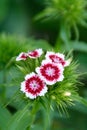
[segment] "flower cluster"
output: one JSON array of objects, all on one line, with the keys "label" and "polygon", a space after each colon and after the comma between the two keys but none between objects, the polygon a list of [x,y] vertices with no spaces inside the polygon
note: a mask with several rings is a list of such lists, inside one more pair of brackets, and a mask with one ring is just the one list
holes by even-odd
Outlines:
[{"label": "flower cluster", "polygon": [[17,58],[16,57],[16,61],[25,60],[29,57],[31,58],[35,58],[33,59],[40,57],[41,56],[43,52],[42,49],[36,49],[36,50],[26,53],[25,52],[21,52]]},{"label": "flower cluster", "polygon": [[[65,60],[64,54],[51,52],[49,51],[47,51],[44,58],[41,62],[40,66],[36,67],[34,71],[30,73],[25,76],[25,80],[22,82],[21,83],[21,89],[20,89],[24,94],[25,92],[26,97],[31,98],[29,99],[34,99],[38,96],[44,96],[48,91],[51,86],[52,85],[53,85],[58,82],[63,81],[64,77],[64,68],[70,64],[70,60]],[[44,53],[42,49],[36,49],[36,50],[25,53],[25,52],[20,53],[18,57],[17,55],[16,61],[24,60],[24,61],[28,59],[28,58],[36,60],[34,59],[36,59],[40,58],[43,53],[44,56]]]}]

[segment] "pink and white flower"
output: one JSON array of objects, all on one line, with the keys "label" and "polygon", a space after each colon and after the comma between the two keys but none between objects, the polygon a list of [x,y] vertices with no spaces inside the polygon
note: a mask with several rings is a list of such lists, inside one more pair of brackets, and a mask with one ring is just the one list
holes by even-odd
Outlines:
[{"label": "pink and white flower", "polygon": [[33,72],[25,76],[25,82],[24,80],[21,84],[21,89],[20,89],[24,94],[25,92],[25,95],[31,99],[33,99],[37,97],[38,96],[44,96],[47,91],[47,89],[46,85],[42,79],[36,74]]},{"label": "pink and white flower", "polygon": [[56,53],[47,51],[46,55],[45,56],[47,60],[50,60],[55,63],[59,63],[63,65],[64,67],[69,66],[70,62],[70,60],[65,60],[64,58],[66,57],[64,55],[60,53]]},{"label": "pink and white flower", "polygon": [[36,49],[36,50],[29,52],[28,51],[28,56],[31,58],[37,58],[41,56],[43,52],[42,49]]},{"label": "pink and white flower", "polygon": [[17,56],[16,61],[25,60],[27,59],[27,53],[22,52]]},{"label": "pink and white flower", "polygon": [[52,85],[59,81],[62,81],[64,77],[63,74],[63,70],[64,70],[62,65],[61,64],[57,64],[53,63],[52,62],[47,60],[43,60],[42,65],[41,66],[36,68],[36,71],[41,78],[42,80],[46,82],[46,84],[51,85]]}]

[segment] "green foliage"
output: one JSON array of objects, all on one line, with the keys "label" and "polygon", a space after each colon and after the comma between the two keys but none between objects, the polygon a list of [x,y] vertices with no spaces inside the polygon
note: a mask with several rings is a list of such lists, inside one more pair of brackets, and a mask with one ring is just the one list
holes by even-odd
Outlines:
[{"label": "green foliage", "polygon": [[0,22],[4,19],[7,14],[8,10],[8,8],[7,1],[5,0],[1,0],[0,3]]},{"label": "green foliage", "polygon": [[21,130],[21,129],[25,130],[29,124],[29,120],[30,120],[29,114],[30,114],[26,106],[24,109],[17,112],[16,113],[9,121],[7,125],[7,130]]},{"label": "green foliage", "polygon": [[[78,78],[79,76],[76,70],[77,70],[77,63],[72,62],[69,66],[64,68],[64,80],[62,82],[58,82],[54,85],[50,86],[48,84],[48,93],[46,94],[46,98],[45,96],[43,97],[38,97],[38,98],[37,102],[41,102],[41,103],[45,109],[50,109],[50,106],[52,109],[51,103],[52,101],[54,105],[54,101],[56,105],[59,109],[60,114],[62,109],[62,112],[67,112],[67,108],[70,104],[70,106],[74,104],[73,101],[74,103],[75,99],[74,96],[78,95],[77,91],[77,87],[76,86],[78,82]],[[42,60],[44,60],[45,59],[44,54],[40,57],[41,58],[35,59],[28,58],[24,61],[21,61],[17,62],[17,66],[19,69],[23,74],[25,77],[25,75],[35,71],[35,69],[36,67],[41,65]]]},{"label": "green foliage", "polygon": [[14,59],[13,57],[14,57],[20,53],[20,52],[25,51],[29,51],[29,50],[41,47],[44,49],[51,48],[51,46],[44,40],[34,40],[33,38],[27,39],[26,39],[22,37],[13,36],[2,34],[0,37],[0,69],[2,69],[10,65],[12,61],[13,63]]},{"label": "green foliage", "polygon": [[87,44],[85,42],[77,41],[71,41],[68,49],[67,46],[65,44],[61,45],[63,49],[64,46],[66,52],[67,51],[70,49],[72,50],[73,49],[75,51],[86,53],[87,53]]},{"label": "green foliage", "polygon": [[[44,129],[52,129],[48,126],[50,125],[51,127],[50,120],[51,122],[54,117],[54,115],[56,115],[51,113],[55,113],[55,105],[58,109],[58,114],[59,112],[61,116],[63,114],[61,113],[68,115],[67,109],[70,108],[74,108],[75,102],[78,101],[80,104],[77,106],[84,104],[86,107],[87,105],[87,101],[79,96],[77,92],[77,85],[79,85],[78,78],[79,75],[77,71],[77,66],[78,68],[77,62],[72,62],[69,66],[65,68],[64,75],[65,77],[63,81],[59,83],[57,83],[53,86],[48,86],[50,87],[47,94],[43,97],[39,97],[34,100],[27,99],[25,96],[20,93],[19,97],[23,99],[22,100],[17,101],[20,102],[22,104],[23,110],[16,112],[16,113],[11,119],[9,122],[8,129],[14,130],[16,129],[20,130],[23,126],[24,129],[32,129],[30,130],[36,129],[43,129],[40,127],[43,122],[44,124]],[[42,113],[46,116],[44,118],[42,115],[43,120],[40,119],[40,123],[39,128],[38,127],[38,125],[36,125],[38,123],[37,116],[37,111],[39,110],[44,112]],[[28,63],[28,65],[32,62],[33,64],[33,61],[30,62],[27,61],[26,64]],[[38,63],[39,64],[36,60],[35,66],[36,64],[36,67]],[[84,112],[83,108],[79,111]],[[24,75],[28,73],[29,72],[25,72]],[[49,114],[52,114],[50,118],[47,118],[51,115]],[[20,63],[21,66],[25,65]],[[42,58],[38,60],[40,61]],[[25,67],[26,69],[27,67],[27,66]],[[24,101],[26,103],[23,103]],[[52,112],[49,111],[53,110],[52,111]],[[20,67],[19,69],[21,70]],[[15,99],[16,101],[16,96]],[[60,117],[59,114],[58,116]],[[20,124],[22,123],[23,125]],[[29,58],[28,60],[30,60]],[[23,100],[23,102],[21,101]],[[74,107],[72,107],[73,105]],[[33,66],[32,67],[33,69]],[[36,121],[36,124],[35,123]]]},{"label": "green foliage", "polygon": [[[87,130],[87,108],[84,106],[87,106],[87,87],[86,89],[87,83],[87,76],[82,75],[79,80],[84,82],[84,87],[81,87],[78,81],[78,73],[75,71],[82,72],[87,72],[87,36],[86,38],[87,29],[77,25],[81,25],[87,28],[87,4],[86,0],[45,0],[43,1],[39,0],[35,1],[35,0],[30,1],[0,0],[0,29],[1,33],[3,30],[6,32],[21,34],[29,36],[29,39],[22,36],[2,34],[0,36],[0,130],[16,130],[14,129],[20,130],[24,129],[25,130],[73,130]],[[18,69],[14,67],[15,58],[21,51],[25,51],[32,50],[38,48],[42,48],[45,50],[52,50],[52,48],[48,41],[42,40],[35,40],[33,37],[43,38],[49,40],[53,46],[54,50],[62,52],[67,52],[73,49],[73,57],[80,63],[78,68],[73,61],[69,67],[70,68],[66,68],[64,73],[66,77],[63,82],[63,84],[55,84],[55,90],[51,91],[49,97],[47,94],[45,98],[39,98],[39,107],[40,109],[37,114],[34,115],[32,120],[33,111],[31,113],[32,107],[27,105],[27,100],[19,91],[19,83],[23,80],[23,76],[29,71],[27,70],[23,73],[19,73]],[[60,117],[60,113],[66,113],[67,115],[66,108],[68,111],[70,116],[69,118],[65,118],[64,114]],[[54,101],[56,101],[57,109],[55,106]],[[36,19],[36,23],[32,21],[33,17],[35,21]],[[35,64],[39,64],[38,61],[35,61]],[[19,69],[22,64],[18,64]],[[65,96],[68,94],[73,93],[69,96]],[[80,97],[77,93],[77,89],[80,95]],[[28,103],[34,103],[29,100]],[[5,108],[1,106],[4,104]],[[30,124],[34,125],[28,126]],[[30,36],[31,34],[34,36]],[[37,108],[37,104],[35,108]],[[25,67],[26,69],[26,64]],[[73,79],[72,77],[73,74]]]},{"label": "green foliage", "polygon": [[20,42],[16,39],[17,38],[13,36],[11,37],[12,36],[7,36],[4,34],[3,33],[0,37],[0,64],[1,68],[0,69],[4,68],[12,58],[16,55],[21,51],[23,50],[23,45],[19,43]]},{"label": "green foliage", "polygon": [[[10,80],[8,79],[9,75],[7,77],[8,80],[6,80],[5,85],[6,89],[2,91],[6,93],[5,97],[3,97],[4,102],[0,101],[3,103],[11,105],[14,108],[16,108],[17,112],[9,118],[6,124],[6,126],[8,129],[9,130],[16,130],[14,129],[20,130],[24,128],[24,130],[31,129],[39,129],[41,125],[42,124],[44,124],[44,129],[51,129],[50,126],[51,126],[50,122],[54,117],[55,114],[53,114],[52,117],[48,118],[47,117],[54,112],[55,113],[55,106],[57,106],[59,114],[63,113],[68,115],[67,110],[67,108],[72,106],[75,104],[74,101],[78,101],[82,104],[87,105],[87,103],[84,99],[84,102],[83,99],[79,98],[76,85],[80,85],[78,83],[78,76],[79,76],[76,70],[77,70],[77,63],[73,62],[72,62],[70,66],[65,68],[64,74],[65,78],[63,82],[55,84],[55,86],[50,88],[49,91],[49,95],[47,92],[46,97],[41,97],[36,99],[36,102],[38,102],[38,104],[34,104],[36,103],[33,101],[32,102],[19,92],[19,86],[21,81],[23,81],[23,78],[25,74],[29,73],[29,69],[30,69],[30,73],[34,67],[35,69],[35,66],[39,66],[42,59],[44,59],[44,58],[43,54],[42,56],[39,60],[27,59],[29,60],[25,63],[20,61],[20,63],[18,63],[19,68],[19,70],[22,65],[21,71],[22,70],[26,71],[26,67],[28,69],[27,71],[22,74],[17,72],[19,71],[11,66],[13,68],[10,68],[10,73],[12,73],[12,77],[10,77]],[[43,114],[41,114],[43,120],[39,119],[38,119],[37,114],[36,114],[38,110],[42,111],[42,113],[44,113],[45,116],[42,116]],[[32,41],[31,44],[28,45],[33,49],[37,47],[35,45],[33,48],[32,44],[33,46],[35,42],[35,40],[30,40]],[[45,46],[45,43],[43,48],[46,50],[48,46],[51,48],[49,45],[46,44]],[[39,45],[37,40],[36,42],[39,49],[39,47],[41,43]],[[40,122],[39,128],[38,128],[38,120],[40,120],[39,122]],[[3,85],[1,83],[1,89]],[[27,47],[26,51],[28,49]],[[31,63],[35,62],[34,63],[34,64]],[[49,111],[52,110],[52,112]],[[32,125],[33,123],[35,124],[33,125]],[[4,128],[1,129],[4,130]],[[29,49],[31,50],[30,47]],[[25,104],[28,103],[30,104]],[[17,90],[17,94],[16,92]],[[70,95],[67,95],[68,94]],[[28,106],[29,105],[31,106]],[[35,109],[36,108],[38,109]],[[46,117],[46,120],[45,118]],[[36,125],[35,123],[36,122]]]},{"label": "green foliage", "polygon": [[78,0],[80,1],[76,0],[68,0],[70,1],[64,0],[66,1],[62,0],[46,0],[47,4],[47,7],[38,15],[37,15],[36,19],[40,19],[42,18],[46,20],[49,19],[55,19],[53,20],[58,19],[62,21],[63,21],[71,26],[78,23],[84,25],[86,25],[85,21],[87,18],[86,9],[85,9],[87,4],[86,0]]},{"label": "green foliage", "polygon": [[3,108],[0,104],[0,130],[6,130],[8,120],[10,120],[11,116],[10,112],[5,108]]},{"label": "green foliage", "polygon": [[64,73],[65,78],[64,79],[62,82],[55,85],[55,89],[52,91],[51,96],[52,100],[54,100],[57,104],[58,109],[61,114],[61,111],[66,114],[67,114],[67,107],[70,106],[74,105],[74,101],[77,99],[73,98],[77,95],[78,97],[77,88],[76,86],[78,82],[78,74],[76,70],[77,68],[77,63],[72,62],[69,67],[66,67]]},{"label": "green foliage", "polygon": [[[18,73],[18,71],[15,67],[14,64],[15,66],[15,56],[16,56],[21,52],[32,50],[38,48],[43,47],[44,51],[45,50],[48,48],[52,48],[51,45],[50,45],[44,40],[36,40],[32,38],[27,38],[19,37],[11,35],[2,34],[1,36],[0,34],[0,100],[2,104],[9,104],[5,102],[9,102],[8,101],[10,97],[11,99],[14,94],[16,90],[17,92],[18,88],[13,86],[19,86],[18,85],[19,77],[23,79],[23,75]],[[29,70],[26,71],[29,72]],[[14,92],[13,90],[14,88]],[[15,85],[14,84],[15,82]]]},{"label": "green foliage", "polygon": [[[85,44],[80,43],[80,47],[78,44],[79,34],[78,26],[76,25],[82,25],[86,27],[87,27],[87,22],[86,24],[87,18],[87,12],[86,8],[87,4],[86,0],[68,0],[70,1],[64,0],[66,1],[62,0],[47,0],[45,1],[46,5],[45,9],[43,9],[40,13],[36,15],[35,20],[38,20],[48,22],[48,20],[50,24],[50,20],[57,21],[58,25],[56,25],[56,28],[58,28],[58,32],[59,32],[56,38],[55,49],[57,49],[57,48],[62,51],[63,50],[65,49],[65,51],[70,51],[72,49],[78,50],[78,47],[75,46],[79,46],[79,51],[85,51],[86,49],[83,50],[83,48],[87,48]],[[73,32],[75,40],[76,40],[77,40],[77,44],[76,45],[76,41],[74,42],[71,41],[72,36],[72,32]]]}]

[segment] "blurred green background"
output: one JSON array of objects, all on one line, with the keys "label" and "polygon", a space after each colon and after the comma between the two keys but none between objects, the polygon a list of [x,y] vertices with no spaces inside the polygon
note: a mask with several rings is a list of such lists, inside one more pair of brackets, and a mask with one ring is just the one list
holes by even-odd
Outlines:
[{"label": "blurred green background", "polygon": [[[65,0],[31,0],[0,0],[0,130],[6,130],[5,122],[7,122],[10,118],[11,114],[14,114],[21,107],[19,107],[17,102],[15,100],[12,104],[12,102],[4,109],[3,110],[1,106],[4,104],[7,104],[14,94],[16,90],[16,87],[14,87],[15,82],[14,79],[16,77],[17,71],[14,66],[14,57],[12,60],[12,57],[17,56],[21,51],[25,51],[30,50],[37,48],[41,48],[41,47],[46,50],[52,50],[52,47],[55,51],[64,52],[68,52],[73,51],[73,56],[75,60],[78,60],[79,65],[78,72],[79,70],[82,74],[83,73],[87,72],[87,24],[86,26],[87,18],[87,4],[86,0],[73,0],[69,1]],[[57,110],[53,112],[50,113],[50,117],[51,121],[49,126],[46,130],[87,130],[87,107],[83,106],[82,104],[76,103],[76,106],[69,108],[68,109],[70,117],[68,118],[64,116],[60,117]],[[81,77],[80,81],[84,84],[82,88],[82,86],[78,86],[80,95],[87,99],[87,74],[83,74]],[[40,122],[40,114],[37,120],[38,120],[36,124],[32,129],[33,130],[43,130],[42,125]],[[43,113],[41,117],[45,119],[45,113]],[[14,91],[10,88],[13,87]],[[69,8],[70,10],[72,12],[69,12]],[[14,130],[16,129],[12,129],[10,130]]]}]

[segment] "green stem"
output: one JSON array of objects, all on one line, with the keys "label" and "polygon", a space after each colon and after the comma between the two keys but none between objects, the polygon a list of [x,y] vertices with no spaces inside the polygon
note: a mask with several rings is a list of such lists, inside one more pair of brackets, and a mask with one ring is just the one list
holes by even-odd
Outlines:
[{"label": "green stem", "polygon": [[57,37],[56,43],[55,46],[55,50],[56,48],[60,50],[64,50],[64,46],[63,43],[65,43],[65,48],[66,50],[70,50],[70,25],[69,27],[66,23],[62,22],[60,27],[60,31],[58,36]]},{"label": "green stem", "polygon": [[73,27],[75,34],[76,39],[74,40],[78,41],[79,39],[79,32],[76,24],[74,23],[73,22]]},{"label": "green stem", "polygon": [[20,97],[19,96],[18,93],[19,95],[19,89],[18,91],[14,93],[13,97],[5,104],[3,106],[4,108],[8,106],[12,101]]},{"label": "green stem", "polygon": [[36,115],[38,108],[38,102],[39,101],[35,100],[34,104],[33,104],[30,117],[31,117],[31,123],[30,121],[28,128],[27,126],[27,130],[30,130],[32,125],[33,125]]},{"label": "green stem", "polygon": [[18,121],[20,121],[23,117],[28,109],[28,108],[30,104],[29,102],[24,108],[25,109],[21,110],[20,114],[21,112],[21,116],[16,119]]},{"label": "green stem", "polygon": [[[3,72],[3,84],[7,84],[6,83],[7,80],[6,75],[6,69],[4,69]],[[5,95],[6,92],[6,88],[5,85],[3,87],[4,94],[3,92],[4,99],[5,97],[6,93]]]},{"label": "green stem", "polygon": [[3,83],[6,83],[6,69],[4,69],[3,74]]},{"label": "green stem", "polygon": [[15,61],[15,57],[12,57],[6,65],[5,67],[6,69],[11,66],[14,61]]}]

